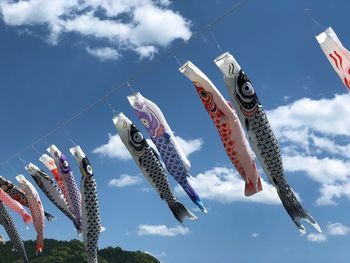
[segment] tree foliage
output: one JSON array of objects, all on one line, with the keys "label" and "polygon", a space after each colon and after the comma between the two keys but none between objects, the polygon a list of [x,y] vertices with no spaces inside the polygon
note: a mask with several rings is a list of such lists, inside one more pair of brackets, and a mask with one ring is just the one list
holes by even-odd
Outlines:
[{"label": "tree foliage", "polygon": [[[36,256],[35,251],[35,242],[30,240],[25,242],[25,245],[28,256],[31,263],[86,263],[87,261],[83,243],[78,240],[64,241],[60,241],[52,239],[45,239],[44,244],[44,250],[43,254]],[[119,247],[114,248],[112,247],[108,247],[98,251],[99,259],[99,263],[160,263],[157,259],[145,253],[139,251],[133,252],[123,250]],[[23,261],[18,253],[12,250],[12,246],[11,242],[7,242],[3,245],[0,244],[0,263],[23,263]]]}]

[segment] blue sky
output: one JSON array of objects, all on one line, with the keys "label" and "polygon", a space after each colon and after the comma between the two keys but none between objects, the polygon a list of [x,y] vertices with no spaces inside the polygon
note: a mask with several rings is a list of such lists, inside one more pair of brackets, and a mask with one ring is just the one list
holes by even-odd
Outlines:
[{"label": "blue sky", "polygon": [[[345,46],[350,47],[350,37],[346,20],[350,5],[349,1],[256,1],[250,0],[238,11],[222,20],[212,31],[223,51],[230,51],[245,70],[253,83],[282,147],[286,173],[292,187],[302,199],[302,203],[318,222],[324,231],[324,235],[317,235],[307,223],[308,235],[301,236],[276,198],[273,190],[269,186],[252,201],[243,197],[242,183],[225,153],[216,130],[203,107],[193,85],[178,70],[179,65],[171,55],[135,80],[132,88],[158,104],[176,135],[183,139],[183,145],[192,152],[189,156],[192,166],[193,183],[209,209],[208,215],[202,214],[176,186],[174,180],[170,179],[176,194],[200,219],[195,222],[186,222],[187,231],[178,224],[165,204],[148,184],[118,143],[115,129],[111,120],[113,113],[106,103],[102,102],[67,125],[65,129],[87,154],[93,166],[98,186],[103,224],[107,229],[100,237],[100,247],[119,246],[124,249],[147,251],[157,256],[165,263],[281,262],[348,262],[347,249],[350,243],[349,203],[350,195],[350,127],[349,114],[350,96],[322,52],[314,36],[314,31],[319,32],[304,11],[307,6],[321,23],[332,26]],[[0,0],[0,85],[1,89],[0,104],[1,115],[0,160],[5,160],[19,150],[37,139],[151,62],[168,49],[202,28],[206,24],[232,6],[232,1],[150,1],[84,1],[84,9],[74,1],[49,1],[33,0],[12,6],[5,0]],[[212,61],[221,53],[210,33],[206,32],[174,53],[182,63],[189,59],[207,74],[224,96],[228,98],[221,74]],[[46,224],[46,237],[66,240],[76,238],[73,225],[41,194],[45,209],[58,217],[57,221]],[[68,151],[72,144],[63,130],[60,129],[35,145],[37,151],[44,154],[47,144],[56,144],[69,158],[78,181],[80,177],[78,168]],[[124,87],[110,97],[109,101],[116,111],[122,111],[141,128],[125,97],[132,91]],[[23,173],[29,178],[19,158],[13,158],[8,165],[0,165],[0,174],[15,182],[16,173]],[[14,216],[24,239],[35,239],[33,227],[27,230],[18,215]],[[22,158],[43,167],[38,160],[40,154],[29,148],[21,154]]]}]

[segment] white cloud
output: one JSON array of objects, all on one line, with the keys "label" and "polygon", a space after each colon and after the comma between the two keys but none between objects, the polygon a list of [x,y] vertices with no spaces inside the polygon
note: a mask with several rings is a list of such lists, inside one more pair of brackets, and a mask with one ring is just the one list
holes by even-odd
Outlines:
[{"label": "white cloud", "polygon": [[258,238],[259,237],[259,233],[252,233],[251,236],[253,238]]},{"label": "white cloud", "polygon": [[296,156],[283,156],[284,167],[287,171],[294,172],[303,172],[315,181],[322,183],[333,183],[337,181],[348,181],[350,174],[350,163],[337,159],[331,159],[327,157],[323,158],[319,158],[315,156],[305,156],[300,155]]},{"label": "white cloud", "polygon": [[304,98],[296,101],[286,106],[281,106],[268,112],[268,118],[273,128],[280,131],[290,127],[294,129],[307,128],[311,129],[315,131],[330,135],[343,135],[348,136],[350,133],[350,119],[345,117],[350,115],[350,94],[345,94],[343,95],[336,95],[334,98],[330,99],[313,100],[308,98]]},{"label": "white cloud", "polygon": [[[98,154],[102,157],[116,158],[120,160],[128,160],[133,159],[125,146],[121,140],[119,134],[112,135],[108,134],[109,139],[107,143],[100,146],[93,150],[93,153]],[[176,136],[178,142],[184,151],[187,157],[188,156],[193,153],[200,150],[203,144],[203,140],[200,138],[187,140],[180,137]],[[156,147],[152,140],[148,138],[147,141],[150,146],[154,148],[159,155]]]},{"label": "white cloud", "polygon": [[327,241],[327,236],[325,234],[319,233],[311,233],[307,235],[307,240],[311,242],[322,243]]},{"label": "white cloud", "polygon": [[326,242],[329,236],[345,236],[349,234],[350,232],[350,228],[346,226],[341,223],[337,222],[338,223],[328,223],[326,228],[326,232],[324,233],[318,233],[314,234],[312,233],[307,236],[308,241],[313,242],[321,243]]},{"label": "white cloud", "polygon": [[61,36],[67,33],[75,33],[87,39],[92,38],[96,40],[108,41],[119,54],[123,50],[133,50],[140,54],[141,57],[153,56],[157,50],[156,46],[164,47],[170,44],[173,40],[178,39],[188,40],[191,35],[190,25],[192,24],[180,14],[170,9],[170,1],[166,0],[121,0],[117,1],[89,0],[52,0],[48,1],[44,0],[20,0],[15,2],[10,0],[2,0],[0,3],[0,11],[1,17],[5,23],[10,26],[27,26],[25,27],[38,26],[44,27],[49,31],[48,40],[53,44],[57,44]]},{"label": "white cloud", "polygon": [[186,227],[182,226],[177,226],[173,228],[170,228],[165,225],[139,225],[138,230],[138,236],[153,235],[171,237],[172,237],[180,235],[186,235],[190,233],[190,232]]},{"label": "white cloud", "polygon": [[107,47],[101,48],[97,48],[93,49],[89,47],[86,48],[86,49],[89,54],[93,56],[94,56],[102,61],[111,60],[118,60],[120,57],[120,55],[118,51],[112,48]]},{"label": "white cloud", "polygon": [[337,236],[345,236],[350,232],[350,228],[338,222],[339,223],[330,223],[327,225],[327,229],[328,235]]},{"label": "white cloud", "polygon": [[116,158],[122,160],[128,160],[133,159],[125,146],[121,140],[119,134],[115,134],[115,135],[108,134],[109,139],[107,143],[107,144],[102,145],[97,148],[93,150],[93,153],[98,154],[103,157]]},{"label": "white cloud", "polygon": [[202,138],[190,139],[187,140],[182,138],[178,136],[175,136],[177,141],[184,152],[186,156],[188,156],[197,151],[201,150],[203,143],[204,143]]},{"label": "white cloud", "polygon": [[[208,199],[217,201],[223,203],[230,203],[238,201],[245,202],[252,202],[268,204],[280,204],[280,200],[274,187],[262,180],[263,191],[256,194],[248,198],[244,196],[244,190],[245,184],[238,173],[233,168],[219,167],[215,167],[210,170],[201,173],[196,176],[189,178],[190,183],[203,199]],[[185,195],[181,187],[177,186],[175,189],[175,193]]]},{"label": "white cloud", "polygon": [[120,176],[121,177],[117,179],[113,179],[109,181],[108,186],[111,186],[120,188],[128,186],[140,184],[142,181],[142,179],[138,176],[133,176],[125,174],[124,174]]},{"label": "white cloud", "polygon": [[147,58],[152,59],[154,56],[158,51],[156,47],[149,45],[147,46],[143,46],[135,48],[135,51],[140,55],[140,59]]},{"label": "white cloud", "polygon": [[336,95],[333,98],[316,100],[305,98],[295,101],[285,106],[281,106],[267,112],[269,120],[280,143],[283,152],[284,166],[286,172],[301,172],[320,184],[320,196],[316,201],[316,205],[337,205],[336,199],[343,197],[350,198],[350,121],[348,117],[350,112],[350,94]]}]

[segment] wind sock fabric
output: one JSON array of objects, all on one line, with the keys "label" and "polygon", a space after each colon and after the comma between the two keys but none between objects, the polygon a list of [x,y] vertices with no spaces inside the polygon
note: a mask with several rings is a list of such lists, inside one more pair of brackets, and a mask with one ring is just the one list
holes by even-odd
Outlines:
[{"label": "wind sock fabric", "polygon": [[33,224],[36,231],[37,232],[36,245],[35,249],[37,254],[42,253],[44,244],[44,226],[45,228],[44,220],[45,216],[44,215],[44,209],[40,198],[38,193],[33,185],[22,175],[17,175],[16,178],[20,185],[20,189],[24,192],[28,200],[29,209],[30,209],[32,216],[33,220]]},{"label": "wind sock fabric", "polygon": [[149,145],[143,135],[131,121],[122,113],[121,113],[113,117],[113,122],[120,136],[121,140],[131,155],[140,170],[144,176],[157,192],[162,200],[166,201],[170,209],[177,220],[182,223],[185,218],[192,220],[196,220],[198,218],[190,212],[182,203],[177,200],[172,191],[164,168],[155,150],[151,147]]},{"label": "wind sock fabric", "polygon": [[57,167],[53,158],[52,158],[46,154],[43,154],[39,159],[39,161],[43,163],[45,166],[51,173],[54,177],[60,188],[66,200],[67,200],[68,196],[68,194],[64,186],[63,180],[62,179],[60,175]]},{"label": "wind sock fabric", "polygon": [[26,223],[24,224],[29,224],[32,222],[32,218],[27,212],[23,206],[18,202],[12,198],[1,188],[0,189],[0,199],[4,204],[12,210],[22,216],[23,220]]},{"label": "wind sock fabric", "polygon": [[[28,201],[27,197],[26,197],[24,192],[17,188],[12,182],[1,176],[0,177],[0,187],[11,197],[22,205],[29,208]],[[51,221],[56,218],[52,215],[46,212],[44,212],[46,217],[48,221]]]},{"label": "wind sock fabric", "polygon": [[306,233],[305,227],[300,223],[300,219],[306,220],[316,228],[321,233],[321,229],[313,218],[303,207],[299,202],[290,187],[285,176],[283,166],[279,145],[256,93],[256,92],[247,76],[230,53],[225,53],[214,60],[214,61],[224,75],[225,84],[232,99],[233,105],[238,111],[238,115],[244,125],[249,135],[250,140],[255,153],[265,173],[269,180],[275,187],[284,207],[301,233]]},{"label": "wind sock fabric", "polygon": [[[81,199],[81,195],[72,171],[68,162],[65,156],[55,145],[52,145],[47,149],[51,156],[54,160],[59,172],[60,177],[63,181],[64,187],[67,191],[67,201],[70,208],[74,215],[75,221],[79,229],[82,229],[82,216]],[[80,230],[79,230],[78,234],[80,234]]]},{"label": "wind sock fabric", "polygon": [[97,263],[98,261],[97,257],[98,243],[100,232],[104,229],[101,227],[101,223],[99,205],[96,182],[91,165],[86,155],[82,150],[80,146],[76,146],[69,149],[76,160],[79,166],[81,174],[81,179],[80,190],[82,198],[82,227],[83,237],[85,249],[88,255],[88,263]]},{"label": "wind sock fabric", "polygon": [[15,224],[7,209],[2,201],[0,201],[0,224],[3,225],[3,226],[13,245],[13,248],[22,256],[23,260],[25,263],[29,263],[29,262],[25,248],[22,240]]},{"label": "wind sock fabric", "polygon": [[69,207],[67,202],[60,189],[53,179],[42,170],[35,165],[30,162],[25,168],[29,173],[42,191],[51,202],[63,213],[73,222],[76,228],[78,228],[77,224],[76,224],[74,216]]},{"label": "wind sock fabric", "polygon": [[316,38],[331,65],[341,79],[348,91],[350,91],[350,52],[344,47],[336,34],[331,27],[330,27],[316,36]]},{"label": "wind sock fabric", "polygon": [[224,98],[219,91],[203,72],[198,69],[192,62],[188,61],[178,70],[193,82],[200,97],[210,117],[214,123],[219,133],[222,142],[227,154],[239,173],[245,181],[245,188],[244,192],[246,196],[250,196],[262,190],[261,180],[257,170],[252,151],[242,126],[235,111]]},{"label": "wind sock fabric", "polygon": [[191,199],[203,212],[207,213],[202,201],[196,192],[190,184],[188,180],[189,175],[190,163],[177,141],[160,108],[153,102],[145,98],[138,92],[127,97],[137,116],[148,132],[157,148],[161,156],[168,171],[180,185]]}]

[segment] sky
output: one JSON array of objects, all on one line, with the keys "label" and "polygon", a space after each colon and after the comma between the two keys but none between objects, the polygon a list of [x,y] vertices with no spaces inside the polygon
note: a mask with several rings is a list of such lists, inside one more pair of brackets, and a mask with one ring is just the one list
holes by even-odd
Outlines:
[{"label": "sky", "polygon": [[[350,96],[325,57],[313,35],[323,30],[311,21],[304,8],[309,8],[313,16],[321,23],[334,29],[344,45],[350,47],[350,38],[346,21],[350,4],[347,0],[321,1],[312,0],[294,1],[265,1],[249,0],[237,11],[225,17],[214,27],[193,39],[174,53],[155,65],[133,81],[131,88],[122,87],[108,98],[72,121],[21,153],[20,158],[44,168],[38,159],[50,144],[55,144],[68,157],[78,182],[80,178],[79,169],[68,150],[75,143],[79,144],[88,156],[93,167],[98,186],[102,223],[107,230],[100,235],[99,247],[119,246],[127,250],[138,250],[150,253],[160,259],[162,263],[206,263],[311,262],[348,262],[348,249],[350,242],[349,202],[350,198]],[[192,36],[212,20],[221,15],[238,1],[218,0],[214,1],[120,0],[46,1],[42,0],[14,1],[0,0],[0,109],[1,113],[0,163],[56,127],[157,59],[166,51]],[[251,198],[243,197],[243,184],[221,145],[220,139],[191,82],[178,71],[179,64],[190,60],[208,76],[225,97],[229,99],[221,73],[212,61],[224,51],[229,51],[241,65],[253,84],[281,146],[286,175],[291,186],[301,199],[303,205],[317,221],[323,230],[322,234],[316,233],[312,226],[305,223],[308,233],[301,235],[288,216],[262,171],[264,191]],[[159,105],[191,162],[191,181],[209,210],[207,215],[199,212],[171,177],[170,181],[176,196],[200,218],[197,222],[185,221],[185,227],[177,222],[166,205],[149,185],[121,144],[112,122],[113,112],[123,112],[146,134],[125,97],[134,91],[138,91]],[[54,222],[46,223],[45,237],[63,240],[77,238],[72,223],[39,192],[46,211],[58,217]],[[19,157],[15,157],[0,166],[0,174],[14,182],[17,174],[22,173],[33,182]],[[23,239],[35,239],[35,232],[32,226],[27,230],[20,217],[12,212]]]}]

